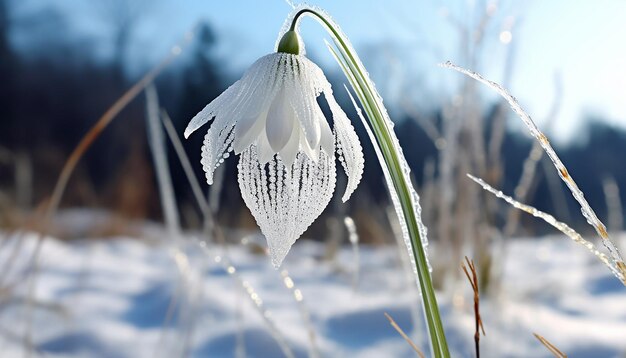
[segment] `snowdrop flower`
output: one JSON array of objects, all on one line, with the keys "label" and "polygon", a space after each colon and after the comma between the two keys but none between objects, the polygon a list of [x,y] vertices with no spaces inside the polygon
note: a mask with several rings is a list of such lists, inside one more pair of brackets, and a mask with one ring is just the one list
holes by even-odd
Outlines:
[{"label": "snowdrop flower", "polygon": [[[334,154],[338,156],[349,180],[342,201],[347,201],[361,180],[364,162],[360,142],[349,120],[334,98],[331,87],[320,68],[299,52],[299,36],[293,31],[288,31],[282,39],[276,52],[258,59],[241,78],[210,103],[191,120],[185,131],[185,138],[209,121],[214,120],[205,137],[202,149],[202,163],[208,183],[212,184],[214,171],[233,152],[239,156],[238,181],[242,196],[267,240],[272,263],[278,268],[294,243],[327,206],[334,192],[336,176]],[[332,131],[317,101],[322,92],[332,114],[334,127]]]}]

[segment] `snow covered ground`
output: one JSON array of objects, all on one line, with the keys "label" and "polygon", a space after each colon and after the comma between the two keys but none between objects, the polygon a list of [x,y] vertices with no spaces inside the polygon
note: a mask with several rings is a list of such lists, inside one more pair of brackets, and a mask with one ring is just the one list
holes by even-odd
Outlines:
[{"label": "snow covered ground", "polygon": [[[274,270],[266,257],[253,245],[228,247],[232,269],[220,249],[210,246],[204,251],[188,237],[184,246],[186,256],[177,254],[172,245],[158,244],[153,240],[124,238],[63,242],[53,239],[46,239],[41,255],[40,273],[35,283],[35,295],[28,295],[29,282],[21,279],[36,237],[33,233],[22,236],[21,250],[15,250],[18,239],[4,240],[0,247],[0,264],[15,256],[14,271],[1,273],[3,283],[17,283],[0,295],[0,350],[2,357],[22,356],[24,344],[31,346],[31,356],[60,357],[175,357],[187,354],[194,357],[279,357],[284,355],[263,315],[267,315],[296,357],[305,357],[312,353],[311,336],[321,357],[413,357],[413,351],[392,328],[384,316],[387,311],[423,347],[427,347],[421,326],[413,327],[411,312],[419,303],[416,291],[407,282],[395,247],[360,247],[360,269],[358,287],[353,286],[354,255],[350,246],[342,248],[336,261],[323,261],[324,248],[322,244],[301,240],[294,246],[284,265],[295,285],[291,288],[283,270]],[[532,332],[540,333],[571,357],[624,357],[626,353],[626,288],[587,252],[562,236],[541,239],[511,241],[508,248],[502,293],[496,298],[485,298],[480,305],[487,335],[481,339],[481,353],[487,357],[551,357],[550,353],[534,339]],[[445,326],[454,357],[473,357],[473,316],[469,283],[461,281],[439,296]],[[26,304],[28,296],[35,298],[30,305]],[[252,236],[251,242],[263,242]]]}]

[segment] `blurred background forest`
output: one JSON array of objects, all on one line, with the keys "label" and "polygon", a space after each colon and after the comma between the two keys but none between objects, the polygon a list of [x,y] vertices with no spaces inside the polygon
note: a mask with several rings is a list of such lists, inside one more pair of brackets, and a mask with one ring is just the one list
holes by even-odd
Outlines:
[{"label": "blurred background forest", "polygon": [[[136,40],[142,21],[162,15],[163,2],[99,1],[72,13],[50,2],[0,0],[0,180],[0,222],[3,227],[16,227],[23,224],[30,211],[49,196],[63,163],[81,138],[100,115],[155,62],[141,57],[141,41]],[[410,98],[390,102],[392,115],[417,185],[428,194],[428,184],[440,180],[453,181],[462,187],[471,185],[461,171],[484,175],[507,193],[514,193],[533,143],[522,129],[506,124],[514,121],[504,104],[497,101],[480,100],[453,130],[446,119],[459,94],[438,100],[428,111],[420,110]],[[112,212],[122,220],[143,219],[160,220],[160,207],[146,134],[144,97],[138,97],[120,116],[88,152],[71,181],[62,207],[90,207]],[[189,119],[236,79],[245,68],[224,71],[232,66],[218,51],[219,45],[239,39],[218,36],[211,21],[203,21],[190,47],[156,80],[161,103],[173,119],[180,134]],[[626,151],[626,131],[611,125],[597,114],[589,113],[583,126],[574,136],[558,143],[557,149],[600,216],[608,217],[606,190],[626,185],[626,169],[618,153]],[[379,167],[374,161],[372,146],[365,144],[367,162],[365,178],[354,199],[346,205],[331,205],[325,214],[331,219],[338,210],[356,217],[366,241],[380,240],[389,231],[385,212],[371,209],[386,207],[370,203],[387,203],[388,198]],[[539,166],[528,189],[527,202],[581,228],[584,223],[573,200],[561,192],[554,173]],[[254,225],[241,200],[236,183],[234,160],[225,164],[224,184],[220,199],[219,222],[226,226]],[[387,79],[398,71],[397,58],[383,55],[399,44],[374,43],[356,43],[385,96]],[[186,226],[193,227],[200,221],[182,171],[174,164],[172,174]],[[481,42],[495,41],[485,36],[461,51],[465,63],[479,65]],[[533,235],[546,232],[547,227],[532,218],[523,217],[524,224],[517,228],[514,235]],[[484,151],[449,165],[454,175],[442,174],[444,157],[455,151],[452,146],[465,153]],[[326,71],[348,113],[355,117],[341,88],[343,80],[335,68]],[[83,17],[99,30],[98,34],[76,33],[72,16]],[[199,134],[184,143],[193,163],[198,163],[202,138]],[[409,93],[429,93],[429,84],[416,78]],[[427,205],[426,216],[431,226],[445,212]],[[508,18],[501,16],[494,10],[485,19],[503,27]],[[320,219],[312,229],[313,237],[323,237],[325,221]],[[443,186],[432,190],[449,191],[449,204],[461,190]],[[562,91],[551,77],[539,86],[555,87],[555,98]],[[363,127],[356,125],[363,142],[367,142]],[[482,134],[468,125],[477,120]],[[464,88],[473,96],[480,97],[475,88]],[[503,221],[507,216],[496,214],[493,219]],[[200,165],[195,165],[196,174],[202,178]],[[561,116],[550,121],[569,121]],[[617,194],[620,204],[626,193]],[[513,68],[504,76],[515,76]],[[443,71],[435,67],[423,71]],[[622,222],[621,212],[614,222]],[[552,115],[557,117],[557,103]]]}]

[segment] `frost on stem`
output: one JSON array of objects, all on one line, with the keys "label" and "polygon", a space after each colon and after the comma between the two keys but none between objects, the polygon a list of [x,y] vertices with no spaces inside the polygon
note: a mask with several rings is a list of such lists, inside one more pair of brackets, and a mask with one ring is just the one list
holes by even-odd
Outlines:
[{"label": "frost on stem", "polygon": [[[532,119],[523,109],[515,97],[511,95],[501,86],[497,83],[489,80],[477,73],[458,66],[449,61],[442,65],[442,67],[452,69],[470,77],[486,85],[495,91],[507,101],[512,109],[524,123],[530,131],[531,135],[537,139],[557,170],[558,174],[569,189],[575,199],[579,204],[583,215],[587,221],[596,231],[601,238],[603,244],[607,249],[611,257],[612,267],[616,268],[620,273],[621,277],[626,277],[626,265],[620,255],[619,251],[610,238],[605,225],[600,221],[595,213],[586,200],[583,193],[579,188],[558,156],[552,147],[546,136],[542,133]],[[622,280],[626,285],[626,281]]]},{"label": "frost on stem", "polygon": [[[409,255],[414,273],[417,278],[417,269],[415,265],[415,259],[413,252],[411,240],[403,209],[398,195],[392,180],[390,172],[385,163],[382,152],[370,127],[353,97],[350,91],[346,87],[346,90],[354,106],[356,111],[364,126],[371,141],[381,165],[393,205],[397,214],[402,233]],[[415,190],[411,187],[411,198],[414,206],[414,210],[420,233],[421,241],[425,254],[428,270],[432,271],[427,253],[428,242],[427,237],[427,229],[421,219],[421,207],[419,203],[419,196]],[[410,171],[405,159],[401,155],[401,160],[405,169],[403,172],[408,179]],[[396,148],[400,148],[398,143]]]}]

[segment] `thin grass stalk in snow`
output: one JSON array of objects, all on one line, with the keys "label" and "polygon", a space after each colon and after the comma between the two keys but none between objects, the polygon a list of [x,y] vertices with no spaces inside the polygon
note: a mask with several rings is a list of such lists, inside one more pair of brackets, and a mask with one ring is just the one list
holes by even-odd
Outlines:
[{"label": "thin grass stalk in snow", "polygon": [[297,288],[293,280],[286,269],[284,269],[280,273],[285,287],[290,290],[291,293],[298,306],[302,320],[307,330],[310,345],[309,348],[309,358],[316,358],[320,357],[319,349],[316,342],[316,336],[310,318],[310,313],[304,302],[304,297],[301,290]]},{"label": "thin grass stalk in snow", "polygon": [[360,260],[359,241],[359,237],[354,220],[349,216],[345,216],[343,221],[347,231],[348,231],[348,237],[352,248],[353,254],[353,276],[352,287],[354,292],[356,292],[358,288],[360,273]]},{"label": "thin grass stalk in snow", "polygon": [[[404,247],[402,230],[399,223],[395,210],[390,206],[386,208],[386,214],[392,230],[401,264],[401,268],[406,278],[407,287],[410,289],[410,292],[415,294],[415,296],[419,296],[418,287],[414,286],[415,278],[409,251],[408,253]],[[427,342],[422,339],[422,321],[420,311],[421,303],[419,299],[413,299],[410,308],[411,318],[413,326],[413,340],[421,344]]]},{"label": "thin grass stalk in snow", "polygon": [[168,233],[171,237],[171,239],[178,240],[181,235],[180,223],[174,190],[170,174],[170,170],[165,147],[165,139],[160,118],[160,111],[157,91],[153,83],[145,89],[146,99],[147,127],[149,143],[154,163],[162,208]]},{"label": "thin grass stalk in snow", "polygon": [[[539,141],[535,141],[527,157],[524,161],[523,166],[522,173],[514,190],[514,198],[519,201],[526,201],[531,187],[535,179],[538,164],[542,158],[543,150]],[[562,84],[559,76],[555,76],[555,92],[554,99],[546,119],[548,128],[552,127],[555,121],[561,106],[562,92]],[[512,207],[509,211],[507,216],[507,220],[504,231],[505,237],[511,237],[516,231],[519,224],[519,217],[520,211]],[[555,193],[551,190],[554,199]],[[552,200],[556,203],[558,200]]]},{"label": "thin grass stalk in snow", "polygon": [[[406,238],[406,228],[402,225],[404,217],[402,212],[398,212],[399,200],[392,183],[386,166],[381,166],[383,171],[392,200],[395,213],[398,219],[397,225],[391,224],[395,228],[394,237],[397,241],[397,247],[403,252],[400,252],[402,262],[406,272],[412,273],[414,275],[406,275],[411,282],[415,279],[415,262],[411,251],[401,250],[403,244],[401,241]],[[348,91],[350,98],[354,105],[358,115],[362,122],[365,128],[367,133],[371,140],[376,154],[381,162],[383,159],[383,155],[378,145],[376,144],[374,134],[372,130],[361,112],[350,92]],[[418,335],[420,325],[418,323],[417,315],[412,309],[412,314],[416,335]],[[426,307],[422,306],[425,315]],[[423,297],[420,291],[420,298],[424,298]],[[395,221],[390,220],[390,222],[395,223]],[[404,245],[408,245],[405,240]]]},{"label": "thin grass stalk in snow", "polygon": [[395,321],[389,314],[385,312],[384,314],[385,316],[389,321],[391,325],[402,337],[411,347],[420,358],[425,358],[424,354],[423,353],[404,331]]},{"label": "thin grass stalk in snow", "polygon": [[419,198],[410,181],[410,169],[404,157],[400,146],[393,130],[393,123],[390,119],[379,95],[360,60],[346,36],[342,33],[338,25],[322,10],[305,6],[298,6],[288,18],[283,29],[278,37],[279,41],[288,30],[294,30],[301,15],[313,16],[332,37],[338,51],[334,54],[339,64],[349,81],[369,119],[374,138],[371,143],[379,147],[381,162],[398,216],[400,220],[407,246],[414,260],[417,283],[422,294],[424,310],[431,341],[432,355],[436,357],[449,357],[449,352],[430,274],[430,269],[426,253],[426,227],[421,223]]},{"label": "thin grass stalk in snow", "polygon": [[561,351],[549,341],[544,337],[536,333],[532,334],[557,358],[567,358],[567,355]]},{"label": "thin grass stalk in snow", "polygon": [[576,242],[588,249],[593,254],[603,263],[605,264],[616,277],[626,284],[626,277],[620,267],[618,266],[603,253],[597,250],[594,244],[586,240],[577,232],[566,224],[558,221],[551,215],[538,210],[531,206],[519,202],[511,197],[506,195],[501,191],[494,188],[481,179],[468,174],[468,177],[480,185],[486,190],[498,197],[504,200],[511,205],[518,209],[526,212],[536,217],[540,218],[560,231]]},{"label": "thin grass stalk in snow", "polygon": [[245,291],[247,293],[247,297],[253,302],[254,306],[261,316],[269,330],[271,335],[275,339],[286,358],[294,358],[295,356],[288,344],[284,336],[278,328],[270,311],[265,306],[262,299],[251,284],[240,276],[237,269],[235,267],[227,257],[213,254],[206,243],[198,239],[195,239],[196,244],[201,248],[206,255],[213,258],[215,263],[219,264]]},{"label": "thin grass stalk in snow", "polygon": [[182,282],[177,288],[171,302],[172,306],[177,303],[179,297],[186,297],[178,306],[181,312],[179,316],[180,331],[177,341],[179,348],[174,355],[186,356],[189,349],[195,320],[194,310],[200,300],[194,299],[200,296],[201,275],[193,269],[186,254],[182,248],[182,235],[175,194],[171,178],[166,149],[166,143],[160,118],[160,111],[156,87],[152,83],[146,89],[146,113],[148,138],[152,154],[166,227],[170,239],[164,242],[169,247],[169,251],[178,269]]},{"label": "thin grass stalk in snow", "polygon": [[[613,266],[620,272],[622,278],[626,277],[626,265],[620,255],[619,251],[610,238],[605,225],[600,221],[595,213],[586,200],[583,193],[579,188],[558,156],[552,147],[546,136],[540,131],[532,119],[522,108],[516,99],[497,83],[484,78],[479,74],[455,65],[448,61],[441,67],[452,69],[470,77],[486,85],[494,90],[505,99],[513,110],[522,120],[529,130],[532,136],[536,138],[540,143],[542,147],[548,155],[560,176],[570,190],[573,196],[580,206],[583,215],[587,221],[596,231],[601,238],[603,244],[609,252]],[[623,282],[626,286],[626,280],[622,279]]]},{"label": "thin grass stalk in snow", "polygon": [[[196,177],[193,172],[189,159],[175,130],[168,115],[164,116],[163,121],[170,140],[172,142],[179,160],[184,169],[184,172],[192,188],[197,188],[192,191],[197,202],[203,213],[205,222],[205,230],[211,228],[214,234],[219,238],[217,241],[224,247],[224,251],[223,255],[218,255],[212,252],[206,242],[197,238],[192,238],[193,242],[209,257],[210,257],[224,269],[238,284],[246,293],[246,295],[253,303],[257,311],[261,316],[272,337],[274,338],[285,356],[289,358],[294,357],[293,353],[282,333],[278,329],[271,315],[270,311],[266,309],[261,298],[251,285],[246,281],[242,279],[237,270],[228,257],[228,252],[223,235],[219,227],[215,224],[215,220],[213,214],[200,189],[200,185]],[[207,226],[207,222],[212,223]]]},{"label": "thin grass stalk in snow", "polygon": [[210,230],[213,235],[212,241],[224,244],[224,238],[220,231],[217,228],[211,207],[204,198],[204,196],[200,184],[195,175],[192,166],[174,126],[169,116],[166,111],[162,111],[162,115],[161,118],[167,134],[173,147],[185,174],[192,189],[192,192],[201,211],[203,218],[203,225],[205,230]]},{"label": "thin grass stalk in snow", "polygon": [[[66,161],[58,178],[41,220],[39,234],[30,259],[31,264],[28,294],[29,298],[27,312],[25,319],[27,327],[32,323],[32,304],[37,275],[39,270],[39,255],[42,249],[52,216],[56,213],[70,178],[80,160],[95,140],[102,132],[131,101],[135,99],[138,95],[182,53],[182,48],[189,43],[193,37],[194,30],[186,33],[182,41],[172,47],[169,54],[130,88],[118,99],[107,110],[81,139]],[[27,346],[32,346],[29,327],[24,341]]]}]

